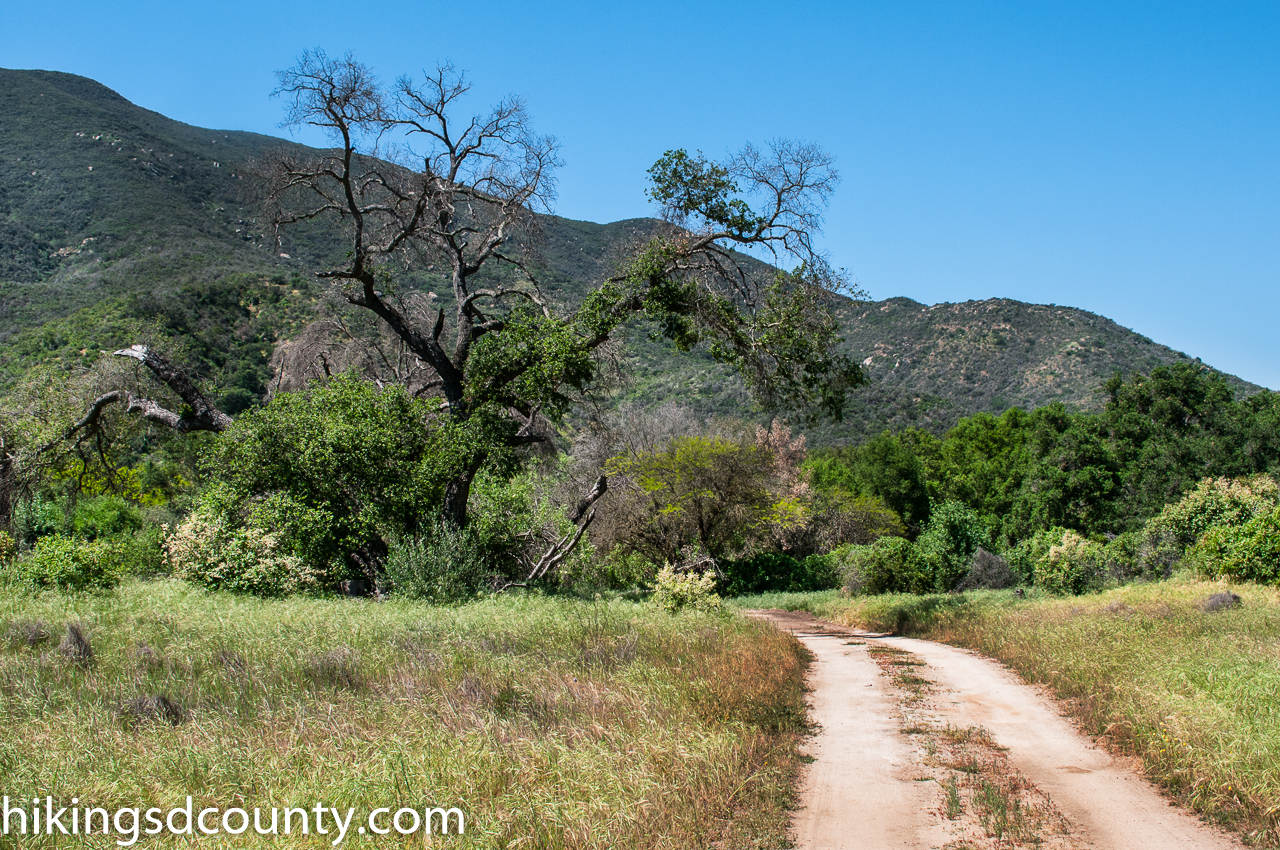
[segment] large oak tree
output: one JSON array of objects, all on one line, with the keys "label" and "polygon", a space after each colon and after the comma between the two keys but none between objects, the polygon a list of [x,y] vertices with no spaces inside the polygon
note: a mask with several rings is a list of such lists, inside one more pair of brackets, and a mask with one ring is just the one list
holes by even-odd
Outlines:
[{"label": "large oak tree", "polygon": [[[277,94],[288,101],[288,122],[325,130],[333,146],[309,156],[283,152],[258,168],[274,226],[327,218],[341,227],[349,251],[344,262],[319,271],[350,305],[374,312],[433,375],[426,386],[442,398],[442,412],[499,450],[538,441],[538,417],[556,418],[598,378],[598,353],[631,316],[646,316],[673,344],[686,349],[703,343],[716,357],[735,366],[766,409],[840,416],[846,392],[863,379],[858,367],[836,351],[837,326],[830,307],[846,284],[812,245],[823,207],[838,179],[829,156],[813,145],[777,141],[763,150],[749,146],[722,163],[674,149],[650,168],[650,198],[661,205],[669,226],[637,250],[573,309],[558,310],[539,286],[533,250],[539,215],[553,199],[556,140],[534,132],[522,100],[510,96],[479,116],[461,111],[468,84],[447,65],[419,80],[403,76],[387,87],[351,55],[337,60],[314,50],[281,74]],[[440,276],[447,286],[446,302],[426,322],[413,309],[401,272],[416,267]],[[445,518],[464,525],[470,484],[485,454],[479,451],[475,465],[451,482],[442,507]],[[743,253],[752,252],[793,271],[779,272]]]}]

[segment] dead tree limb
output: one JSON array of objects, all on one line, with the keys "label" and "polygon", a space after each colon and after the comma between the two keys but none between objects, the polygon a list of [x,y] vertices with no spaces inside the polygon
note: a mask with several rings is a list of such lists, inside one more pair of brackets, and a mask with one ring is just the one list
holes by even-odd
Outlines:
[{"label": "dead tree limb", "polygon": [[129,348],[116,351],[115,355],[133,358],[143,363],[153,375],[175,392],[190,409],[190,413],[179,414],[166,408],[155,400],[136,395],[126,390],[112,390],[94,399],[84,416],[66,428],[59,437],[43,445],[35,452],[38,456],[64,443],[75,440],[76,446],[92,436],[101,434],[101,416],[111,404],[122,404],[127,413],[136,414],[149,421],[164,425],[182,433],[201,431],[221,432],[231,426],[233,419],[214,405],[195,385],[190,378],[162,355],[144,346],[134,345]]},{"label": "dead tree limb", "polygon": [[164,408],[150,399],[130,397],[128,411],[141,414],[145,419],[169,426],[180,432],[201,431],[221,432],[229,428],[233,421],[231,417],[219,409],[196,386],[186,374],[157,352],[141,345],[134,345],[113,353],[117,356],[131,357],[142,362],[155,377],[174,391],[191,410],[190,415],[179,415]]},{"label": "dead tree limb", "polygon": [[502,586],[498,592],[503,592],[514,587],[526,587],[543,578],[561,564],[573,552],[595,517],[594,505],[607,491],[607,477],[602,475],[596,481],[593,487],[577,504],[570,518],[575,524],[575,528],[553,543],[542,555],[522,582],[510,582]]}]

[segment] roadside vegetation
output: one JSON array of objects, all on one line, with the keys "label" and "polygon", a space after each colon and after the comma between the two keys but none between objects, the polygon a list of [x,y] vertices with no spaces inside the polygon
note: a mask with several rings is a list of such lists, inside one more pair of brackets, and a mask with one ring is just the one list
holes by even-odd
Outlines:
[{"label": "roadside vegetation", "polygon": [[[560,847],[782,847],[803,719],[804,652],[792,638],[748,619],[686,612],[672,616],[650,604],[515,595],[455,607],[299,598],[277,601],[199,589],[180,580],[128,581],[113,594],[7,593],[0,599],[0,721],[10,733],[0,738],[0,762],[7,794],[80,799],[105,807],[181,805],[187,795],[211,806],[311,806],[320,801],[364,811],[381,806],[457,805],[466,813],[466,835],[449,839],[459,847],[508,846],[510,842]],[[249,832],[237,844],[259,846]]]}]

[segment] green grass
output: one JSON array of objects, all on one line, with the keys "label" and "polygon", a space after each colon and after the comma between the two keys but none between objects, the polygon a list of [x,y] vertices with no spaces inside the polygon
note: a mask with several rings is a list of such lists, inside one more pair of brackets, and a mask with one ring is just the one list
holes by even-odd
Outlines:
[{"label": "green grass", "polygon": [[1243,607],[1204,613],[1199,604],[1226,585],[1183,578],[1167,582],[1122,587],[1085,597],[1016,599],[1009,591],[926,597],[819,598],[811,601],[811,610],[834,621],[878,631],[895,631],[969,647],[1008,664],[1029,681],[1048,684],[1089,733],[1115,749],[1140,756],[1149,776],[1182,804],[1235,831],[1256,846],[1280,845],[1280,700],[1280,590],[1250,585],[1231,586],[1243,599]]},{"label": "green grass", "polygon": [[[790,637],[742,617],[670,616],[645,603],[511,596],[448,609],[398,602],[302,599],[267,601],[207,592],[167,580],[127,583],[113,595],[7,594],[0,604],[0,794],[78,799],[105,807],[181,805],[190,794],[198,805],[264,807],[324,803],[364,812],[380,806],[457,805],[467,814],[467,835],[450,841],[457,847],[783,847],[800,735],[804,730],[803,649]],[[79,624],[93,646],[91,666],[73,664],[57,647],[68,623]],[[248,832],[235,846],[276,846]],[[51,846],[0,837],[0,848]],[[180,713],[165,717],[161,696]],[[420,835],[399,843],[420,846]]]}]

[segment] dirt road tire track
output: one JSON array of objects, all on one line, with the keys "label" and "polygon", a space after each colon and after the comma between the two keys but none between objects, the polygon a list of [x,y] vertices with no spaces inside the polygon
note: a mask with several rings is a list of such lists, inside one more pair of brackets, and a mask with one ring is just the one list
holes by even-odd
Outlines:
[{"label": "dirt road tire track", "polygon": [[984,726],[1000,746],[1008,748],[1009,762],[1045,791],[1073,826],[1073,837],[1096,850],[1241,850],[1244,845],[1175,807],[1129,765],[1098,748],[1062,717],[1051,700],[997,663],[964,650],[927,641],[860,633],[795,612],[763,611],[753,613],[796,635],[816,655],[810,678],[813,718],[820,728],[807,750],[814,759],[801,786],[801,807],[793,820],[793,839],[800,850],[904,848],[938,848],[949,840],[932,811],[937,808],[936,785],[914,781],[917,754],[899,731],[896,700],[865,653],[850,652],[850,639],[873,641],[912,652],[927,663],[938,686],[933,708],[955,727]]}]

